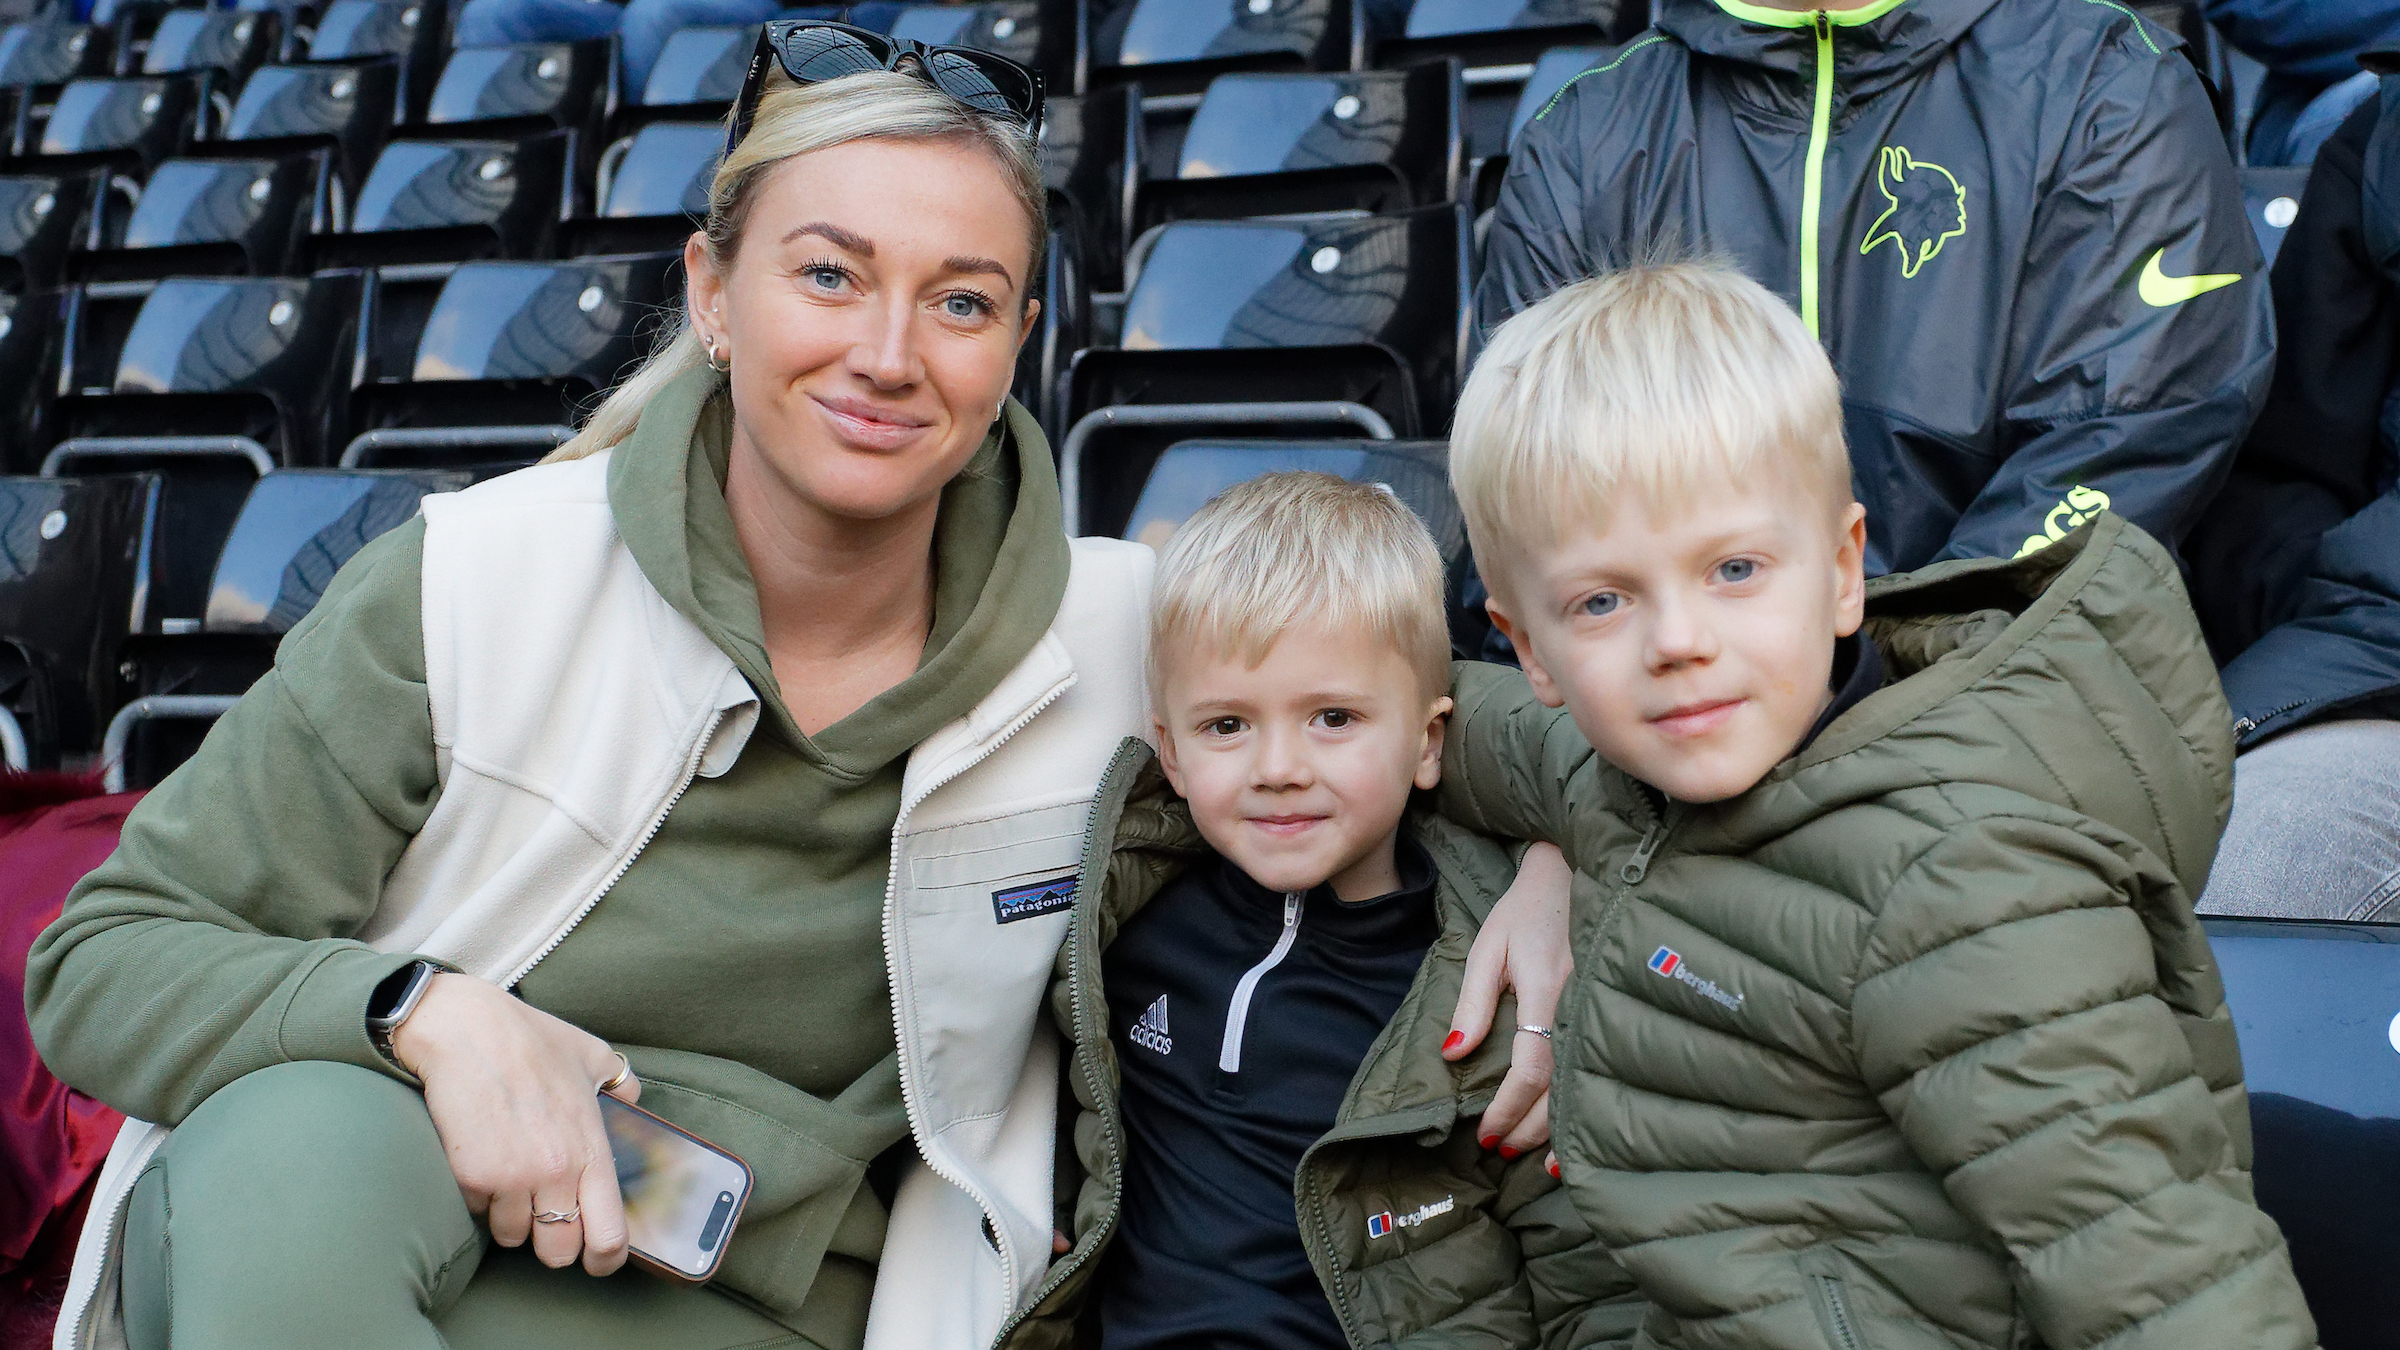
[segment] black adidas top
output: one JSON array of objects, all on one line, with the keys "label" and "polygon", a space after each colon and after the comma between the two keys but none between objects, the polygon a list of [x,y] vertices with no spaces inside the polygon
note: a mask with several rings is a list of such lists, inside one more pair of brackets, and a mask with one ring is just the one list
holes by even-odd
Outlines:
[{"label": "black adidas top", "polygon": [[1102,1278],[1101,1311],[1103,1350],[1347,1350],[1348,1344],[1301,1245],[1294,1196],[1295,1173],[1305,1151],[1332,1128],[1353,1075],[1409,990],[1438,929],[1432,862],[1404,832],[1397,857],[1402,890],[1356,905],[1343,904],[1323,885],[1301,898],[1269,891],[1215,856],[1167,887],[1125,927],[1104,954],[1104,980],[1121,1068],[1123,1113],[1129,1141],[1120,1224]]}]

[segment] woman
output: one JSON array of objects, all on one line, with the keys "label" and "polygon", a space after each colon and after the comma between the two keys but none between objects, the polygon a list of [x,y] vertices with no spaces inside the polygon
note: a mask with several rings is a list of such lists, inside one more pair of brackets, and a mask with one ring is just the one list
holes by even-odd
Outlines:
[{"label": "woman", "polygon": [[[359,555],[193,762],[152,793],[31,958],[28,1001],[43,1054],[64,1078],[136,1117],[105,1168],[59,1342],[79,1346],[536,1346],[985,1345],[1039,1293],[1052,1264],[1056,1048],[1036,1014],[1068,917],[1062,906],[1002,912],[992,896],[1075,873],[1089,800],[1119,739],[1145,726],[1141,666],[1149,554],[1125,543],[1065,540],[1047,446],[1006,389],[1037,306],[1026,287],[1045,245],[1042,184],[1031,153],[1039,87],[992,66],[983,85],[851,30],[779,23],[754,64],[702,231],[687,245],[687,326],[547,465],[445,498]],[[593,1086],[657,1112],[748,1161],[757,1184],[715,1282],[701,1289],[611,1273],[625,1260],[625,1228]]]}]

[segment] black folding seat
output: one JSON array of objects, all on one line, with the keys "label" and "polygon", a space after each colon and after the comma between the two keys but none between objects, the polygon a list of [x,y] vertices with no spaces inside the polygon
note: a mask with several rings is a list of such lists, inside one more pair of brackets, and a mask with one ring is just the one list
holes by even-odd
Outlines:
[{"label": "black folding seat", "polygon": [[104,167],[75,170],[29,172],[0,176],[0,290],[18,293],[58,286],[64,279],[70,250],[98,247],[94,228],[104,223],[103,195],[111,175]]},{"label": "black folding seat", "polygon": [[56,322],[61,296],[51,290],[24,294],[0,293],[0,473],[33,473],[47,443],[49,411],[57,388]]},{"label": "black folding seat", "polygon": [[338,435],[340,403],[333,395],[348,370],[337,354],[351,351],[360,293],[357,273],[330,272],[303,278],[175,278],[162,281],[93,283],[69,293],[57,420],[65,438],[46,457],[45,472],[100,456],[186,459],[197,456],[239,460],[260,475],[278,465],[322,465]]},{"label": "black folding seat", "polygon": [[209,152],[254,157],[297,151],[322,152],[333,180],[326,185],[332,221],[337,225],[348,218],[348,204],[390,134],[399,102],[400,70],[394,61],[375,61],[351,65],[277,64],[260,68],[246,80],[227,125],[222,144],[206,147]]},{"label": "black folding seat", "polygon": [[[1036,416],[1055,445],[1063,433],[1063,377],[1076,353],[1091,345],[1090,297],[1078,238],[1074,230],[1054,230],[1034,292],[1043,305],[1036,332],[1020,347],[1014,396]],[[1055,218],[1065,209],[1052,194],[1051,212]]]},{"label": "black folding seat", "polygon": [[147,579],[142,563],[145,527],[159,512],[162,483],[156,475],[128,474],[83,479],[0,477],[0,692],[27,740],[35,767],[58,767],[62,758],[87,753],[99,738],[102,712],[114,700],[118,649],[140,620]]},{"label": "black folding seat", "polygon": [[203,99],[209,104],[208,124],[220,129],[230,120],[234,96],[250,73],[276,56],[284,42],[283,18],[279,13],[178,8],[165,11],[145,44],[138,67],[143,75],[190,74],[201,78]]},{"label": "black folding seat", "polygon": [[1139,186],[1146,176],[1146,150],[1139,85],[1076,96],[1054,96],[1047,99],[1039,150],[1046,185],[1054,196],[1053,228],[1075,230],[1091,286],[1104,292],[1123,289],[1123,259],[1132,241]]},{"label": "black folding seat", "polygon": [[1182,143],[1175,178],[1149,181],[1141,190],[1139,224],[1144,228],[1179,219],[1224,219],[1324,211],[1386,213],[1453,201],[1464,167],[1460,122],[1463,94],[1455,61],[1431,61],[1407,70],[1327,74],[1236,74],[1212,81]]},{"label": "black folding seat", "polygon": [[2268,264],[2273,264],[2288,230],[2296,219],[2310,170],[2308,166],[2277,166],[2273,167],[2246,167],[2240,172],[2246,213]]},{"label": "black folding seat", "polygon": [[304,247],[312,228],[330,228],[332,178],[323,152],[294,151],[267,157],[235,157],[225,152],[241,142],[206,145],[214,157],[181,157],[158,165],[131,213],[117,248],[80,252],[71,259],[75,278],[87,281],[157,279],[179,275],[269,275],[293,273],[305,265]]},{"label": "black folding seat", "polygon": [[712,122],[651,122],[610,148],[601,161],[598,181],[599,215],[569,222],[567,253],[583,255],[677,250],[706,217],[710,185],[725,142],[723,125]]},{"label": "black folding seat", "polygon": [[432,95],[424,123],[434,127],[476,126],[481,131],[572,131],[594,152],[617,102],[617,52],[613,39],[594,39],[577,42],[530,43],[507,46],[463,48],[451,53]]},{"label": "black folding seat", "polygon": [[129,674],[133,701],[113,718],[102,750],[119,765],[130,788],[153,784],[190,755],[216,714],[269,669],[278,640],[314,607],[337,571],[371,540],[412,518],[425,494],[464,488],[472,477],[466,473],[300,469],[275,471],[250,486],[206,574],[205,610],[197,620],[162,626],[156,635],[135,635],[126,642],[118,667]]},{"label": "black folding seat", "polygon": [[1148,160],[1159,166],[1178,163],[1181,138],[1208,82],[1233,71],[1288,71],[1361,69],[1365,63],[1365,29],[1354,17],[1355,0],[1128,0],[1109,25],[1105,36],[1094,36],[1092,85],[1100,89],[1138,80],[1143,90]]},{"label": "black folding seat", "polygon": [[77,78],[105,76],[111,69],[112,44],[106,28],[36,20],[11,24],[0,30],[0,86],[38,91],[36,97],[45,97],[59,86]]},{"label": "black folding seat", "polygon": [[385,268],[371,274],[360,326],[359,381],[351,393],[352,419],[359,432],[341,455],[343,467],[480,466],[529,463],[568,437],[579,415],[647,353],[662,306],[681,293],[680,254],[650,254],[540,262],[469,262],[447,271],[428,305],[421,297],[436,275],[431,266]]},{"label": "black folding seat", "polygon": [[1438,54],[1458,57],[1465,67],[1469,155],[1478,158],[1503,154],[1510,140],[1511,116],[1546,50],[1561,46],[1595,46],[1628,40],[1648,25],[1649,5],[1642,0],[1414,0],[1403,35],[1377,45],[1376,65],[1395,66]]},{"label": "black folding seat", "polygon": [[912,4],[895,16],[889,33],[933,45],[972,47],[1003,55],[1042,74],[1049,89],[1066,94],[1076,88],[1077,5],[1060,0],[1005,0],[999,3],[959,4]]},{"label": "black folding seat", "polygon": [[205,102],[200,77],[189,75],[76,79],[61,88],[37,134],[28,129],[28,159],[47,167],[105,167],[117,177],[111,188],[130,200],[138,200],[140,187],[158,162],[183,150],[200,131]]},{"label": "black folding seat", "polygon": [[405,109],[413,116],[421,114],[429,100],[448,44],[446,7],[442,0],[330,0],[319,16],[306,54],[309,62],[356,62],[376,58],[393,58],[399,62]]},{"label": "black folding seat", "polygon": [[[1120,349],[1089,349],[1077,355],[1067,380],[1062,474],[1071,495],[1079,458],[1119,460],[1137,480],[1166,444],[1239,426],[1259,437],[1319,436],[1332,426],[1360,429],[1375,437],[1420,435],[1445,423],[1468,342],[1466,223],[1463,208],[1449,204],[1386,217],[1177,222],[1151,235],[1124,306]],[[1069,528],[1089,533],[1094,521],[1076,515],[1070,498]]]},{"label": "black folding seat", "polygon": [[623,132],[652,120],[704,120],[722,117],[740,92],[761,29],[758,25],[741,26],[696,26],[681,28],[667,38],[642,90],[627,92],[635,104],[620,117]]}]

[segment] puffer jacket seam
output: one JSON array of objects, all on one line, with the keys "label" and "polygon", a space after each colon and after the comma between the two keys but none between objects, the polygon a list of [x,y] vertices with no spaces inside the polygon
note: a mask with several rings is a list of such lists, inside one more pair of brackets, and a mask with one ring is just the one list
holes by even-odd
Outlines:
[{"label": "puffer jacket seam", "polygon": [[[1756,1105],[1747,1105],[1738,1109],[1746,1116],[1809,1124],[1827,1121],[1889,1121],[1889,1113],[1878,1110],[1869,1114],[1852,1117],[1836,1117],[1780,1111]],[[1620,1078],[1612,1078],[1608,1081],[1619,1090],[1663,1101],[1714,1109],[1726,1109],[1724,1103],[1691,1098],[1626,1081]],[[1826,1072],[1823,1066],[1776,1048],[1746,1041],[1740,1043],[1744,1048],[1774,1052],[1780,1059],[1805,1067],[1813,1072]],[[1746,1224],[1741,1227],[1773,1227],[1778,1225]],[[1718,1231],[1713,1229],[1694,1229],[1694,1233]]]},{"label": "puffer jacket seam", "polygon": [[[2076,690],[2076,698],[2117,751],[2143,793],[2145,802],[2153,819],[2162,821],[2170,818],[2142,756],[2135,752],[2074,684],[2045,657],[2044,664],[2057,673],[2068,688]],[[2175,842],[2172,833],[2162,831],[2159,836],[2169,855],[2164,859],[2171,874],[2181,877],[2182,871],[2175,853]],[[2114,643],[2106,643],[2110,657],[2123,672],[2139,686],[2143,683],[2139,674],[2126,662]],[[2186,749],[2197,754],[2197,749],[2185,741]],[[2178,727],[2178,740],[2184,740]]]},{"label": "puffer jacket seam", "polygon": [[[2198,1082],[2206,1094],[2208,1085],[2196,1072],[2190,1072],[2168,1082],[2127,1097],[2065,1103],[2058,1110],[2032,1123],[2026,1128],[1956,1165],[1951,1171],[1991,1159],[2039,1135],[2064,1126],[2075,1117],[2098,1109],[2129,1106],[2171,1092],[2187,1082]],[[2168,1188],[2163,1186],[2131,1201],[2126,1201],[2027,1251],[2041,1251]],[[2190,1177],[2178,1172],[2176,1184],[2191,1184],[2220,1170],[2212,1163]],[[2066,1015],[2074,1016],[2135,1000],[2117,999]],[[1986,1044],[2001,1037],[1994,1037],[1978,1044]]]},{"label": "puffer jacket seam", "polygon": [[1852,986],[1854,999],[1856,990],[1904,970],[1919,961],[1933,956],[1962,942],[2005,930],[2014,925],[2081,911],[2100,911],[2127,908],[2121,893],[2111,889],[2112,898],[2020,915],[1959,933],[1936,944],[1913,952],[1905,959],[1872,974],[1859,977]]},{"label": "puffer jacket seam", "polygon": [[2143,1329],[2145,1324],[2169,1315],[2215,1288],[2276,1257],[2283,1247],[2279,1237],[2264,1248],[2246,1256],[2237,1263],[2205,1277],[2203,1281],[2171,1302],[2145,1314],[2127,1317],[2097,1339],[2085,1342],[2082,1346],[2055,1346],[2052,1350],[2099,1350],[2111,1343]]}]

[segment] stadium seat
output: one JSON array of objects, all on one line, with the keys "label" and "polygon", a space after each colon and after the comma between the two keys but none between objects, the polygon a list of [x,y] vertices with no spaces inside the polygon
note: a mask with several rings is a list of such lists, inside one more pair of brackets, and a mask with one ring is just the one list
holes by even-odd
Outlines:
[{"label": "stadium seat", "polygon": [[119,667],[129,671],[134,702],[113,717],[102,750],[119,765],[128,788],[156,783],[194,751],[223,700],[243,692],[270,667],[278,640],[313,608],[338,570],[369,541],[412,518],[425,494],[464,488],[472,479],[464,473],[300,469],[275,471],[250,486],[206,574],[205,611],[194,628],[133,636],[125,645]]},{"label": "stadium seat", "polygon": [[[1076,354],[1091,344],[1090,302],[1078,236],[1072,228],[1054,229],[1035,293],[1043,303],[1037,330],[1020,349],[1014,396],[1036,416],[1054,445],[1064,433],[1062,377]],[[1051,211],[1055,219],[1066,210],[1053,193]]]},{"label": "stadium seat", "polygon": [[720,118],[738,95],[760,32],[759,25],[743,26],[694,26],[677,30],[664,43],[639,98],[640,108],[627,113],[633,122],[661,119],[694,120]]},{"label": "stadium seat", "polygon": [[57,382],[54,339],[59,298],[56,292],[39,291],[28,294],[0,293],[0,473],[34,473],[45,448],[49,413]]},{"label": "stadium seat", "polygon": [[64,279],[70,249],[96,247],[95,229],[105,218],[102,193],[109,176],[105,168],[73,171],[30,173],[0,176],[0,290],[17,292],[58,287]]},{"label": "stadium seat", "polygon": [[163,483],[156,475],[115,475],[90,479],[0,478],[0,644],[13,654],[0,685],[25,738],[35,767],[57,767],[62,756],[87,752],[97,739],[103,710],[114,700],[117,651],[140,618],[138,610],[145,587],[140,553],[145,524],[158,514]]},{"label": "stadium seat", "polygon": [[549,262],[470,262],[440,275],[431,267],[382,269],[371,274],[360,324],[359,380],[350,399],[357,433],[341,456],[342,467],[455,467],[529,463],[568,437],[579,414],[645,353],[658,313],[680,291],[679,254],[649,254]]},{"label": "stadium seat", "polygon": [[573,167],[574,132],[552,131],[520,139],[394,140],[385,146],[360,190],[346,233],[316,237],[312,253],[320,267],[379,266],[402,262],[466,260],[489,257],[539,257],[552,251]]},{"label": "stadium seat", "polygon": [[28,149],[35,162],[78,167],[102,164],[136,187],[128,195],[138,199],[138,186],[159,161],[181,151],[199,131],[204,105],[200,77],[180,75],[76,79],[61,88],[37,137],[30,135]]},{"label": "stadium seat", "polygon": [[970,47],[1001,54],[1042,74],[1048,89],[1068,94],[1076,87],[1077,5],[1056,0],[1007,0],[1001,3],[957,4],[913,4],[898,12],[889,31],[892,35],[931,44]]},{"label": "stadium seat", "polygon": [[[1251,437],[1321,436],[1338,427],[1380,438],[1417,435],[1445,424],[1468,339],[1466,223],[1454,204],[1383,217],[1174,223],[1152,235],[1124,306],[1121,348],[1078,353],[1068,377],[1062,469],[1073,493],[1071,462],[1081,456],[1122,460],[1136,482],[1166,445],[1240,424]],[[1099,528],[1094,518],[1069,512],[1070,528],[1085,534]]]},{"label": "stadium seat", "polygon": [[276,12],[249,13],[226,10],[177,8],[163,15],[139,66],[142,73],[152,75],[215,71],[233,87],[279,52],[283,38],[282,17]]},{"label": "stadium seat", "polygon": [[1147,182],[1140,191],[1139,228],[1185,219],[1219,219],[1329,211],[1381,214],[1452,201],[1464,168],[1460,120],[1464,95],[1455,61],[1428,61],[1406,71],[1327,74],[1241,74],[1221,76],[1210,84],[1182,142],[1175,177]]},{"label": "stadium seat", "polygon": [[76,78],[105,76],[110,71],[112,46],[105,28],[43,21],[13,23],[0,30],[0,86],[34,89],[52,89]]},{"label": "stadium seat", "polygon": [[307,51],[309,62],[355,62],[385,57],[398,60],[404,108],[411,117],[421,116],[430,98],[444,53],[448,50],[446,8],[442,0],[330,0],[319,17]]},{"label": "stadium seat", "polygon": [[[330,179],[324,154],[299,151],[273,157],[176,158],[157,167],[131,213],[118,248],[77,253],[71,261],[77,281],[156,279],[179,275],[271,275],[292,273],[304,265],[304,246],[312,229],[330,228]],[[200,147],[221,156],[242,144],[219,142]]]},{"label": "stadium seat", "polygon": [[262,474],[277,465],[321,465],[336,441],[340,408],[332,393],[349,370],[337,354],[350,351],[360,292],[357,273],[329,272],[306,278],[177,278],[155,282],[92,283],[69,292],[58,417],[66,438],[46,457],[46,471],[88,454],[212,455],[245,461]]},{"label": "stadium seat", "polygon": [[1075,229],[1091,287],[1103,291],[1123,290],[1123,259],[1132,241],[1138,189],[1146,175],[1146,139],[1142,133],[1141,96],[1139,85],[1085,95],[1048,98],[1039,150],[1046,185],[1065,209],[1053,212],[1055,227]]},{"label": "stadium seat", "polygon": [[1391,68],[1431,56],[1454,56],[1464,64],[1467,89],[1467,132],[1470,154],[1479,158],[1503,153],[1511,136],[1510,118],[1529,79],[1536,75],[1544,51],[1559,46],[1592,46],[1628,40],[1649,23],[1649,6],[1641,0],[1415,0],[1403,35],[1378,44],[1374,64]]},{"label": "stadium seat", "polygon": [[2400,1324],[2400,1285],[2387,1277],[2400,1259],[2400,1230],[2390,1219],[2400,1200],[2400,995],[2400,925],[2208,918],[2205,922],[2241,1047],[2255,1151],[2254,1178],[2257,1202],[2281,1227],[2323,1346],[2386,1347]]},{"label": "stadium seat", "polygon": [[279,154],[287,150],[323,150],[330,153],[329,167],[339,177],[332,214],[336,225],[347,220],[347,206],[391,131],[398,105],[401,72],[393,61],[376,61],[352,65],[283,65],[262,67],[248,79],[235,103],[224,140],[250,142],[235,152],[247,155]]},{"label": "stadium seat", "polygon": [[579,255],[667,251],[679,248],[707,213],[709,188],[726,139],[722,125],[714,122],[652,122],[610,148],[603,156],[598,175],[599,216],[569,222],[567,252]]},{"label": "stadium seat", "polygon": [[1336,70],[1357,68],[1362,63],[1352,49],[1352,3],[1345,0],[1130,0],[1121,38],[1111,52],[1095,54],[1095,85],[1138,79],[1152,95],[1198,94],[1214,76],[1236,70]]},{"label": "stadium seat", "polygon": [[2288,229],[2296,219],[2309,173],[2308,166],[2291,167],[2246,167],[2241,172],[2245,210],[2267,263],[2272,266]]}]

